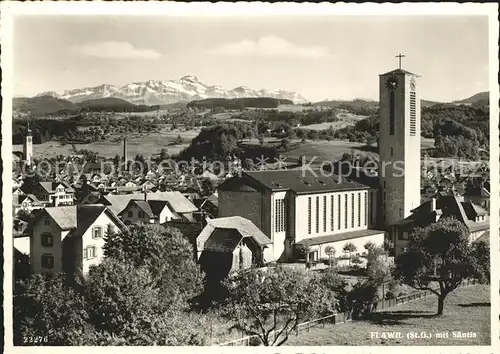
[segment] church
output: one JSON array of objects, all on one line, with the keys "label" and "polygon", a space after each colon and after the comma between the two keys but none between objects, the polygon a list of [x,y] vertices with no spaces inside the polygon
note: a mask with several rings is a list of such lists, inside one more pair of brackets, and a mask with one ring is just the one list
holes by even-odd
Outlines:
[{"label": "church", "polygon": [[356,254],[365,252],[364,245],[369,242],[382,246],[386,240],[399,245],[394,249],[396,257],[405,250],[401,240],[401,221],[410,218],[421,205],[420,186],[421,115],[420,100],[417,83],[418,76],[401,68],[401,55],[399,55],[400,65],[398,69],[379,75],[380,119],[379,160],[378,172],[372,177],[355,168],[349,168],[349,175],[340,167],[329,172],[322,170],[315,171],[303,169],[270,171],[243,171],[241,175],[229,179],[218,187],[219,205],[219,217],[241,216],[250,220],[272,240],[275,260],[287,262],[297,260],[296,249],[305,245],[312,260],[329,258],[325,251],[327,246],[333,246],[337,258],[342,255],[342,250],[346,243],[353,243],[357,249]]}]

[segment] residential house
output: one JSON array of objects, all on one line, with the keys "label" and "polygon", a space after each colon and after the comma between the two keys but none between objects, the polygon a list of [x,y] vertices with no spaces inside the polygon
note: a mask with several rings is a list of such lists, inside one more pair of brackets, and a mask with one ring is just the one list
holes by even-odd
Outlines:
[{"label": "residential house", "polygon": [[162,224],[173,219],[177,219],[180,217],[172,210],[173,208],[169,205],[168,201],[162,200],[133,199],[129,201],[124,210],[117,215],[127,225],[134,223],[155,223]]},{"label": "residential house", "polygon": [[395,247],[395,255],[397,256],[406,250],[408,242],[409,236],[416,227],[423,227],[436,222],[441,218],[446,217],[452,217],[463,223],[468,229],[470,233],[470,240],[471,242],[481,237],[485,232],[489,231],[489,219],[488,212],[482,208],[469,201],[464,201],[461,197],[444,195],[427,201],[412,211],[412,214],[408,217],[399,221],[391,227],[390,236]]},{"label": "residential house", "polygon": [[41,273],[52,274],[64,271],[70,273],[81,271],[87,273],[90,266],[99,264],[103,258],[104,237],[107,230],[112,229],[118,232],[125,231],[126,227],[105,205],[81,205],[77,206],[48,207],[38,214],[28,229],[28,233],[30,237],[30,261],[32,273]]},{"label": "residential house", "polygon": [[[107,205],[115,215],[120,215],[127,221],[131,223],[140,222],[144,220],[139,213],[140,209],[136,203],[129,204],[132,200],[152,201],[164,201],[168,210],[164,210],[164,207],[160,207],[160,204],[154,206],[154,208],[161,208],[161,212],[158,214],[161,218],[160,223],[171,220],[183,220],[194,221],[194,213],[198,212],[198,208],[178,191],[171,191],[169,192],[141,193],[119,194],[106,195],[101,198],[100,203]],[[127,208],[127,213],[123,214],[121,213]],[[133,211],[130,217],[128,211]]]},{"label": "residential house", "polygon": [[36,209],[41,209],[46,206],[32,194],[13,194],[13,215],[17,215],[21,210],[29,214]]},{"label": "residential house", "polygon": [[43,181],[44,182],[37,182],[32,188],[28,187],[24,187],[23,191],[28,194],[32,194],[36,196],[38,200],[48,206],[55,206],[74,205],[74,196],[75,190],[68,182],[64,181],[60,182],[48,181],[47,182]]},{"label": "residential house", "polygon": [[207,275],[208,279],[220,280],[224,279],[230,271],[248,268],[253,265],[262,266],[268,263],[275,261],[272,248],[272,241],[253,223],[249,220],[239,216],[227,217],[207,220],[207,224],[197,238],[197,253],[199,262],[202,269]]}]

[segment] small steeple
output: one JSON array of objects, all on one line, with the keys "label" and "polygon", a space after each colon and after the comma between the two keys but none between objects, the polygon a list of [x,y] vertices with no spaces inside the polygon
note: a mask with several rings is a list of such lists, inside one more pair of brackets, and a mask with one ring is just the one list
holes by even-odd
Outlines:
[{"label": "small steeple", "polygon": [[27,135],[30,136],[32,135],[32,130],[31,132],[30,123],[28,119],[27,124]]}]

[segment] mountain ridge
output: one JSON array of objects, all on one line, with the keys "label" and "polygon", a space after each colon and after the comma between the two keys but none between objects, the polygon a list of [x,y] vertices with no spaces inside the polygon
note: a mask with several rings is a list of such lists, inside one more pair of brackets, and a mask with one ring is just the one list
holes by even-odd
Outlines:
[{"label": "mountain ridge", "polygon": [[39,93],[34,97],[46,96],[50,96],[76,103],[92,99],[105,98],[110,97],[122,99],[134,104],[145,105],[165,105],[179,102],[205,99],[210,98],[228,98],[267,97],[279,99],[287,99],[292,101],[297,104],[305,103],[309,101],[298,93],[279,89],[273,90],[260,89],[258,90],[252,89],[245,86],[239,86],[229,90],[219,85],[208,85],[203,82],[193,75],[187,75],[177,80],[150,80],[130,83],[120,87],[107,84],[103,84],[96,86],[66,90],[61,93],[50,91]]}]

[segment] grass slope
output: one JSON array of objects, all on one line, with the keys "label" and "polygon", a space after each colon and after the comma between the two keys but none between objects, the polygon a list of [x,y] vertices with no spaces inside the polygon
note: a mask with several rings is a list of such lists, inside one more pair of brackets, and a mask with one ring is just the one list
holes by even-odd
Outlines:
[{"label": "grass slope", "polygon": [[[286,346],[324,346],[347,345],[369,346],[378,345],[458,345],[462,346],[477,345],[489,345],[491,340],[490,317],[490,286],[476,285],[458,289],[449,295],[445,303],[444,315],[440,317],[435,316],[437,308],[437,298],[432,296],[395,307],[387,311],[374,314],[371,319],[335,325],[327,325],[323,328],[311,328],[309,332],[305,331],[287,341]],[[383,339],[371,338],[371,332],[394,332],[401,332],[404,338],[400,339]],[[432,333],[433,339],[409,339],[405,336],[411,332],[423,332]],[[451,337],[453,331],[470,332],[476,333],[477,337],[459,339]],[[449,332],[449,338],[436,338],[435,333]]]},{"label": "grass slope", "polygon": [[13,98],[13,111],[15,112],[28,113],[32,115],[42,115],[51,114],[62,111],[66,111],[75,112],[79,111],[79,107],[75,104],[69,101],[62,99],[57,98],[50,96],[40,96],[36,97],[29,98],[21,97]]}]

